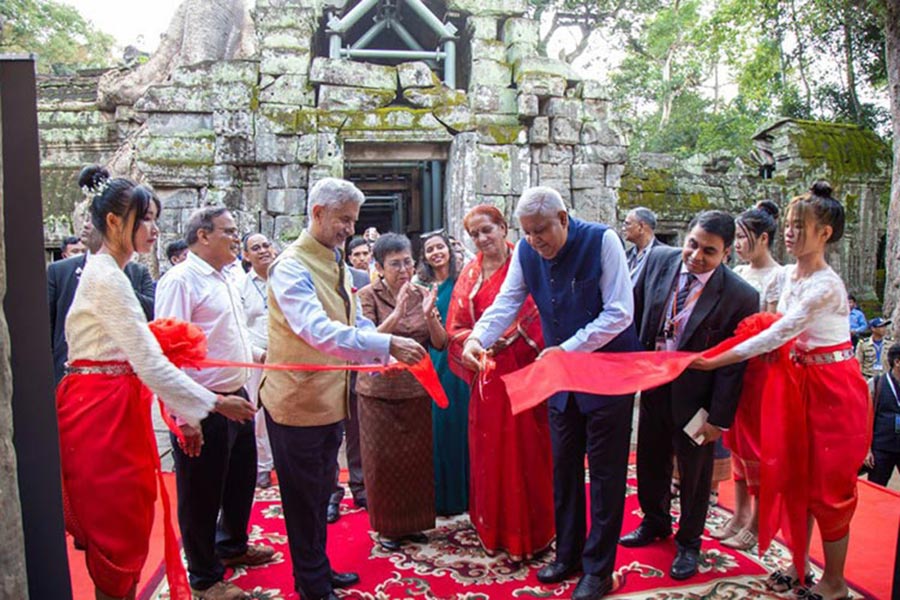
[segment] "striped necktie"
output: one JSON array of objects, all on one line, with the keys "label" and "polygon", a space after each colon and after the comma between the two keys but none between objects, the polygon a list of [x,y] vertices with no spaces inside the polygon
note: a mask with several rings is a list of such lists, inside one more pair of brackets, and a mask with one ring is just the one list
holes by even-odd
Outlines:
[{"label": "striped necktie", "polygon": [[682,286],[677,293],[675,307],[675,314],[681,313],[684,308],[686,301],[696,279],[695,275],[691,273],[686,273],[684,281]]}]

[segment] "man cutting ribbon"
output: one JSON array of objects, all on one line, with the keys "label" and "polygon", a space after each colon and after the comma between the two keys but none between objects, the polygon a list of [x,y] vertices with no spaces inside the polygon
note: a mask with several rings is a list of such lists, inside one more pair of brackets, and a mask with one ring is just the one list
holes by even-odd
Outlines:
[{"label": "man cutting ribbon", "polygon": [[[352,235],[364,197],[361,191],[348,181],[326,178],[313,185],[309,198],[309,224],[296,241],[286,248],[270,269],[268,282],[269,326],[268,363],[344,364],[348,362],[385,363],[392,357],[411,365],[425,357],[425,350],[413,340],[377,332],[372,322],[363,317],[352,292],[351,278],[343,262],[340,249],[346,239]],[[333,572],[326,554],[326,513],[328,500],[334,486],[334,469],[342,434],[341,422],[347,417],[349,375],[347,371],[320,372],[276,370],[266,372],[260,391],[280,486],[296,589],[304,599],[336,599],[333,588],[354,585],[360,578],[355,574]]]},{"label": "man cutting ribbon", "polygon": [[[558,192],[545,186],[525,190],[515,210],[526,239],[516,245],[508,273],[494,304],[480,317],[465,345],[462,359],[477,370],[485,347],[490,347],[511,326],[527,296],[531,294],[539,310],[546,347],[537,362],[565,353],[592,352],[628,352],[640,348],[632,321],[633,306],[632,287],[624,249],[614,229],[570,217]],[[617,538],[622,524],[634,394],[608,396],[564,391],[549,397],[549,417],[554,466],[554,497],[557,544],[557,559],[537,572],[541,583],[557,583],[582,570],[583,574],[571,597],[577,600],[597,600],[612,590]],[[585,519],[584,458],[587,453],[591,478],[591,527],[587,533]]]}]

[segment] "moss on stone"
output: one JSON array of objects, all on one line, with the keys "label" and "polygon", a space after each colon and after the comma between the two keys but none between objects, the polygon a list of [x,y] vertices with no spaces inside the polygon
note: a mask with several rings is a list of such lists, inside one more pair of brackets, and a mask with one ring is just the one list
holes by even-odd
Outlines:
[{"label": "moss on stone", "polygon": [[836,181],[863,176],[884,175],[886,166],[890,164],[890,148],[873,132],[855,125],[801,120],[795,120],[787,136],[798,152],[800,157],[814,169],[818,168],[828,170],[830,178]]},{"label": "moss on stone", "polygon": [[251,89],[251,96],[249,104],[249,110],[253,112],[258,111],[260,103],[260,88],[258,84],[254,84]]},{"label": "moss on stone", "polygon": [[427,126],[424,121],[429,117],[433,118],[432,110],[413,108],[402,106],[391,106],[368,111],[351,111],[343,113],[346,117],[341,130],[360,130],[379,131],[408,130],[422,128],[433,129],[433,126]]}]

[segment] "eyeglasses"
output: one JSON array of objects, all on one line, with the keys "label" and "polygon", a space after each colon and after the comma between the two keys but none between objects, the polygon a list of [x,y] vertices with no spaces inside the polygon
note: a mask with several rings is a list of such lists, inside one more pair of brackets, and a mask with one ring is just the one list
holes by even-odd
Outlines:
[{"label": "eyeglasses", "polygon": [[385,264],[384,267],[391,270],[395,271],[399,271],[412,268],[414,266],[414,262],[412,258],[407,258],[403,260],[397,260],[391,261]]},{"label": "eyeglasses", "polygon": [[226,236],[234,238],[239,238],[240,236],[238,228],[234,227],[235,228],[231,228],[213,229],[223,232]]}]

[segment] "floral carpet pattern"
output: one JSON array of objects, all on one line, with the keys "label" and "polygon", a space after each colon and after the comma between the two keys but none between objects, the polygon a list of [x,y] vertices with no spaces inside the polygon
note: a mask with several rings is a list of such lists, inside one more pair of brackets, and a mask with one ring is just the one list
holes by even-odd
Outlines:
[{"label": "floral carpet pattern", "polygon": [[[366,510],[355,508],[348,495],[341,507],[342,519],[329,527],[328,551],[334,570],[360,573],[361,584],[349,589],[335,591],[339,597],[357,600],[387,600],[405,598],[425,600],[489,600],[519,598],[569,598],[577,582],[577,576],[557,585],[543,585],[536,580],[536,570],[553,559],[553,549],[537,559],[521,563],[513,562],[504,554],[489,556],[483,551],[467,515],[439,519],[436,528],[427,532],[428,544],[409,544],[394,552],[383,550],[376,542],[376,534],[370,530]],[[723,547],[714,540],[704,537],[699,574],[685,582],[677,582],[668,577],[668,570],[675,553],[675,545],[671,538],[644,548],[632,549],[619,547],[615,574],[616,588],[609,598],[655,600],[713,600],[791,598],[790,594],[778,595],[767,590],[763,581],[769,570],[785,567],[789,561],[787,549],[776,542],[760,560],[754,550],[743,552]],[[277,486],[265,490],[257,490],[250,535],[251,542],[271,545],[276,549],[275,561],[262,567],[237,568],[226,576],[257,600],[297,600],[300,596],[294,591],[279,492]],[[641,514],[638,506],[633,464],[630,469],[624,531],[629,531],[640,522]],[[706,526],[712,528],[727,521],[731,514],[720,508],[710,508]],[[163,580],[149,597],[154,600],[168,600],[166,584]],[[677,522],[679,506],[675,501],[672,512],[673,520]],[[857,590],[852,590],[854,599],[866,597]]]}]

